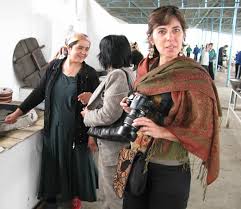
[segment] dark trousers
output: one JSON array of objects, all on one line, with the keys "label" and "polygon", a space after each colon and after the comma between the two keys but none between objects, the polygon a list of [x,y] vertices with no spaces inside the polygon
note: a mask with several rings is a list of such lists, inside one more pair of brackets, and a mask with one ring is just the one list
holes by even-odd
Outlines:
[{"label": "dark trousers", "polygon": [[223,66],[223,61],[222,57],[218,57],[218,64],[219,66]]},{"label": "dark trousers", "polygon": [[240,79],[241,72],[241,68],[240,64],[235,64],[235,77],[236,79]]},{"label": "dark trousers", "polygon": [[208,71],[212,79],[213,81],[214,79],[214,75],[213,66],[213,62],[209,62]]},{"label": "dark trousers", "polygon": [[167,166],[151,163],[149,163],[148,170],[148,181],[145,193],[142,195],[137,197],[132,195],[128,192],[128,188],[124,195],[123,204],[123,209],[186,209],[189,196],[190,188],[190,182],[191,178],[190,169],[182,166]]},{"label": "dark trousers", "polygon": [[197,61],[197,58],[198,54],[194,54],[194,60]]}]

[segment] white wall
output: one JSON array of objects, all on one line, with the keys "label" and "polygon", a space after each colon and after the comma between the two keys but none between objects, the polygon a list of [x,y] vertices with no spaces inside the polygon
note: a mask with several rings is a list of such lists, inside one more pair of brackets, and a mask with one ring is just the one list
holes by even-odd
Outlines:
[{"label": "white wall", "polygon": [[[53,0],[51,5],[48,4],[49,0],[44,0],[40,1],[34,0],[34,12],[43,15],[48,16],[51,21],[52,32],[51,53],[50,51],[52,57],[64,43],[64,39],[68,28],[70,25],[74,25],[74,31],[82,32],[87,34],[91,41],[91,46],[88,58],[86,60],[87,63],[92,66],[97,70],[101,70],[98,62],[97,55],[99,52],[99,43],[102,38],[107,35],[112,34],[122,34],[123,29],[120,29],[119,25],[127,25],[121,21],[113,17],[108,13],[98,4],[93,0],[85,0],[77,1],[77,6],[75,1],[69,0]],[[49,11],[47,10],[50,6],[57,9]]]},{"label": "white wall", "polygon": [[[143,54],[146,55],[148,46],[146,42],[146,32],[147,30],[146,25],[133,25],[127,24],[123,21],[113,17],[108,13],[97,3],[93,0],[84,0],[78,1],[77,8],[75,6],[75,1],[59,1],[62,2],[62,9],[59,5],[58,12],[52,13],[46,13],[47,8],[40,8],[38,0],[34,0],[36,1],[36,10],[35,12],[47,15],[52,21],[52,52],[51,50],[52,56],[58,50],[60,45],[63,45],[65,34],[67,29],[69,25],[73,25],[75,31],[86,33],[90,38],[91,42],[92,42],[88,58],[87,57],[86,62],[98,70],[101,70],[98,61],[97,56],[99,52],[99,43],[102,38],[107,35],[112,34],[122,34],[127,36],[128,40],[133,42],[137,41]],[[43,0],[46,2],[49,0]]]},{"label": "white wall", "polygon": [[144,56],[145,57],[147,56],[148,52],[148,47],[149,45],[147,41],[147,34],[146,36],[147,29],[147,25],[145,24],[122,24],[121,26],[120,24],[120,29],[122,32],[122,34],[126,35],[130,43],[131,42],[137,42],[140,50]]},{"label": "white wall", "polygon": [[119,19],[114,18],[108,13],[98,4],[93,0],[89,0],[87,6],[87,17],[84,19],[87,21],[86,30],[92,42],[91,49],[89,55],[87,59],[87,62],[98,70],[100,69],[98,62],[97,55],[99,52],[99,43],[102,38],[107,35],[112,34],[122,34],[122,29],[121,31],[120,25],[127,25],[122,23],[118,20]]},{"label": "white wall", "polygon": [[[87,21],[86,28],[87,34],[88,34],[92,43],[91,49],[88,57],[87,62],[98,70],[100,69],[98,62],[97,55],[99,52],[99,43],[102,38],[107,35],[112,34],[120,34],[126,36],[130,42],[134,42],[134,41],[138,42],[141,51],[145,56],[148,51],[148,45],[146,41],[146,37],[147,25],[132,25],[128,24],[121,20],[115,18],[108,13],[98,4],[93,0],[88,0],[88,4],[84,6],[80,4],[79,11],[82,11],[86,7],[88,8],[84,11],[88,11],[86,12],[87,17],[85,19],[82,15],[80,18],[81,21]],[[84,12],[79,12],[79,14],[83,14]],[[86,0],[82,0],[85,1],[86,3]]]},{"label": "white wall", "polygon": [[50,49],[46,43],[51,42],[51,37],[46,33],[46,29],[47,30],[51,31],[51,26],[49,23],[48,19],[42,16],[32,14],[32,10],[31,8],[32,4],[31,0],[24,0],[20,1],[14,0],[10,0],[1,4],[0,11],[0,25],[1,29],[0,50],[0,87],[8,87],[12,88],[14,92],[13,96],[16,100],[18,98],[18,94],[19,84],[15,76],[12,65],[12,58],[15,47],[19,40],[30,37],[35,37],[38,41],[40,45],[46,44],[46,47],[43,51],[46,56],[49,56],[49,49]]},{"label": "white wall", "polygon": [[69,25],[74,25],[76,20],[75,5],[75,1],[71,0],[32,0],[32,12],[36,15],[38,15],[44,17],[49,20],[50,28],[50,30],[46,29],[48,28],[43,28],[43,31],[44,35],[50,39],[46,41],[46,45],[49,47],[47,59],[48,60],[52,59],[53,57],[59,49],[60,47],[64,45],[64,41]]}]

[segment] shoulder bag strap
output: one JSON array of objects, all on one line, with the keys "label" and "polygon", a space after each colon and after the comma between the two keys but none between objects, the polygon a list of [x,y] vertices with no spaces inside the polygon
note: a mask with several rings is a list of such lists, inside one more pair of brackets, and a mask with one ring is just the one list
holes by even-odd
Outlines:
[{"label": "shoulder bag strap", "polygon": [[145,159],[147,155],[149,150],[151,147],[154,141],[154,139],[152,136],[151,139],[147,146],[145,153],[144,152],[145,157]]},{"label": "shoulder bag strap", "polygon": [[128,85],[129,89],[129,94],[133,92],[133,87],[130,81],[128,74],[125,70],[122,70],[126,75]]}]

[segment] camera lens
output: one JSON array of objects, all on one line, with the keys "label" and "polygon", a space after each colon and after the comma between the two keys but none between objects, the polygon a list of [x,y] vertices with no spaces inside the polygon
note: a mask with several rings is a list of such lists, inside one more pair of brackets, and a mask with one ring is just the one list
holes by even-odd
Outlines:
[{"label": "camera lens", "polygon": [[124,125],[120,127],[117,133],[119,135],[131,141],[134,141],[135,140],[137,136],[136,131],[137,133],[137,128],[136,130],[135,126],[133,130],[133,126],[130,126],[126,124],[124,124]]},{"label": "camera lens", "polygon": [[128,97],[127,102],[128,105],[131,109],[130,113],[127,115],[122,126],[118,129],[118,133],[117,134],[131,141],[133,141],[136,139],[137,135],[137,131],[138,131],[140,127],[138,127],[132,126],[133,121],[137,118],[144,116],[149,112],[149,102],[148,104],[149,99],[148,97],[139,93],[135,93],[137,94],[133,94]]}]

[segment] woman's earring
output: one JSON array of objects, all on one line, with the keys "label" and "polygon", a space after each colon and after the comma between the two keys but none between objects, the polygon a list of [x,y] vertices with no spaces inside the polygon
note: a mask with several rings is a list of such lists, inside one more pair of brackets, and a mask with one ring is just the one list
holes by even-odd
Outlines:
[{"label": "woman's earring", "polygon": [[152,44],[150,49],[149,50],[149,54],[148,58],[151,59],[153,58],[155,50],[154,48],[154,44]]}]

